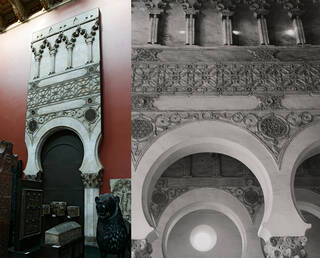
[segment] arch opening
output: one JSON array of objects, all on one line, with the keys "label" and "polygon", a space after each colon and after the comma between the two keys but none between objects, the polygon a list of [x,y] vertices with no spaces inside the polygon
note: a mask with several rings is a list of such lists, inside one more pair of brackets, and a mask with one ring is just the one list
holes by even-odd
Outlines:
[{"label": "arch opening", "polygon": [[[256,213],[264,207],[263,194],[260,184],[248,167],[236,159],[226,155],[218,153],[200,152],[183,157],[169,166],[162,174],[155,184],[148,202],[149,211],[156,226],[156,231],[160,234],[155,246],[161,244],[164,257],[190,257],[212,257],[216,255],[230,257],[247,257],[248,243],[251,249],[256,247],[251,245],[253,241],[259,241],[258,228],[253,228],[253,222],[256,218]],[[198,227],[206,227],[211,234],[204,232],[198,233],[206,237],[198,246],[196,241],[190,242],[192,231]],[[230,254],[226,248],[226,242],[221,242],[220,237],[224,238],[230,233],[231,239],[235,241],[236,248]],[[203,211],[209,213],[202,219],[193,216],[193,223],[181,222],[186,217],[199,213],[200,218]],[[211,192],[221,193],[221,198],[218,194],[210,197]],[[253,235],[248,236],[246,231],[255,231]],[[233,225],[234,230],[229,229],[229,225]],[[221,222],[213,223],[214,219]],[[214,234],[217,226],[217,235]],[[231,235],[238,236],[233,239]],[[262,250],[256,250],[257,254]],[[181,239],[176,238],[179,234]],[[208,245],[204,245],[206,241]]]},{"label": "arch opening", "polygon": [[316,258],[320,251],[319,245],[320,215],[320,154],[316,154],[314,155],[307,155],[303,162],[299,165],[295,172],[293,181],[294,194],[297,209],[305,222],[310,224],[311,228],[308,229],[305,234],[308,240],[307,244],[305,248],[309,258]]},{"label": "arch opening", "polygon": [[44,230],[45,230],[71,219],[78,222],[80,225],[84,226],[84,189],[79,169],[83,161],[84,153],[83,143],[77,134],[70,130],[64,129],[60,129],[49,135],[42,143],[40,154],[41,166],[43,174],[44,204],[50,204],[53,202],[66,202],[67,206],[78,206],[80,209],[80,215],[73,218],[68,217],[67,213],[61,216],[54,214],[57,216],[45,216],[44,221]]}]

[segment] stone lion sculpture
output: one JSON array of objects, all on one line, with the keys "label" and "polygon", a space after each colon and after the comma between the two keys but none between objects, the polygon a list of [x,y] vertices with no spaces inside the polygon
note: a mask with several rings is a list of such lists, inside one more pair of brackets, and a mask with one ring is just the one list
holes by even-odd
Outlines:
[{"label": "stone lion sculpture", "polygon": [[97,234],[97,242],[100,250],[101,258],[107,258],[107,255],[117,255],[118,258],[125,258],[127,253],[130,249],[130,234],[122,215],[119,205],[120,198],[111,194],[104,194],[95,198],[97,214],[98,215]]}]

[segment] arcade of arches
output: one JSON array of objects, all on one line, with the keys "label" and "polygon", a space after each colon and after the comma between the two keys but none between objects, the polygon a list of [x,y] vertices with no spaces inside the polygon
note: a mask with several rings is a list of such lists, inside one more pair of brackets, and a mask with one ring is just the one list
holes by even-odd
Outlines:
[{"label": "arcade of arches", "polygon": [[132,0],[132,7],[132,125],[132,221],[133,253],[138,257],[191,257],[239,257],[243,258],[276,257],[318,257],[320,252],[319,246],[320,206],[320,154],[320,84],[320,33],[319,2],[311,0],[259,1],[216,0],[210,1],[193,0],[173,1],[149,0]]}]

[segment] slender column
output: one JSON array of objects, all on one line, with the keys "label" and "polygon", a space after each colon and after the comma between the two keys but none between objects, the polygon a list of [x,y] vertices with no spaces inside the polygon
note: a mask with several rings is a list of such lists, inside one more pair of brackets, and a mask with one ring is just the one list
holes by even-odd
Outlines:
[{"label": "slender column", "polygon": [[84,41],[86,41],[88,54],[87,60],[87,64],[92,63],[93,61],[93,45],[94,37],[89,37]]},{"label": "slender column", "polygon": [[221,10],[222,23],[223,39],[223,44],[226,45],[233,45],[232,24],[232,20],[231,18],[234,13],[235,12],[226,9],[225,10]]},{"label": "slender column", "polygon": [[260,43],[262,45],[268,45],[270,44],[269,40],[267,24],[266,17],[268,15],[270,6],[270,1],[266,0],[245,0],[245,4],[246,2],[248,4],[250,9],[254,12],[254,15],[257,20],[258,27],[258,31]]},{"label": "slender column", "polygon": [[264,252],[267,258],[289,257],[292,258],[307,258],[307,254],[305,249],[306,241],[307,243],[307,238],[303,236],[301,237],[291,237],[288,236],[284,237],[271,237],[269,241],[265,243],[264,248]]},{"label": "slender column", "polygon": [[149,33],[148,44],[158,44],[158,32],[159,22],[161,15],[164,11],[167,5],[167,2],[162,0],[144,0],[146,6],[149,14]]},{"label": "slender column", "polygon": [[84,187],[84,199],[85,205],[84,210],[84,232],[86,245],[94,245],[96,241],[96,230],[98,218],[96,212],[95,197],[99,196],[99,189],[101,185],[102,179],[102,173],[82,173],[81,175]]},{"label": "slender column", "polygon": [[51,60],[50,62],[51,62],[50,70],[49,75],[52,74],[56,73],[55,72],[55,68],[56,58],[57,49],[53,48],[55,49],[51,49],[49,52]]},{"label": "slender column", "polygon": [[299,17],[301,16],[295,16],[293,19],[293,25],[296,36],[296,43],[299,44],[305,44],[306,42],[305,35],[301,18]]},{"label": "slender column", "polygon": [[288,11],[288,13],[291,19],[292,19],[294,31],[295,31],[296,39],[296,43],[299,44],[305,44],[306,42],[305,35],[301,18],[299,17],[304,14],[303,5],[300,0],[284,0],[284,6]]},{"label": "slender column", "polygon": [[149,37],[148,44],[157,44],[158,42],[158,32],[159,22],[160,16],[163,11],[162,9],[156,7],[154,8],[150,8],[149,11],[149,18],[150,22]]},{"label": "slender column", "polygon": [[66,70],[69,69],[73,68],[72,67],[73,51],[74,43],[68,43],[66,46],[68,53],[67,61],[67,65]]},{"label": "slender column", "polygon": [[257,15],[258,30],[260,42],[261,45],[269,45],[270,43],[268,33],[268,31],[266,19],[264,15],[260,15],[260,16]]},{"label": "slender column", "polygon": [[186,16],[185,14],[186,24],[186,40],[185,44],[188,45],[195,45],[195,18],[199,11],[193,8],[186,8],[185,10]]},{"label": "slender column", "polygon": [[34,59],[35,57],[35,72],[34,79],[39,78],[40,74],[40,63],[42,56],[41,54],[35,54]]}]

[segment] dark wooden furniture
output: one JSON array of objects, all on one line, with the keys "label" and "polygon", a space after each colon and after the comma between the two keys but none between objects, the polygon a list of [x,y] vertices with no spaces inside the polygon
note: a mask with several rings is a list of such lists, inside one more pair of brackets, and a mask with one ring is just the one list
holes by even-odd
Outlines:
[{"label": "dark wooden furniture", "polygon": [[18,185],[17,202],[16,224],[15,237],[15,242],[14,246],[16,251],[27,251],[35,247],[40,245],[40,242],[42,234],[42,210],[43,196],[42,183],[37,181],[25,180],[20,180]]},{"label": "dark wooden furniture", "polygon": [[12,183],[12,174],[11,170],[17,166],[17,156],[12,154],[12,148],[13,148],[12,144],[5,141],[1,141],[0,144],[0,258],[6,258],[8,254],[8,249],[10,234],[11,207]]},{"label": "dark wooden furniture", "polygon": [[52,245],[41,245],[40,252],[40,257],[51,258],[62,258],[60,257],[67,258],[84,258],[84,238],[82,237],[69,243],[64,246]]}]

